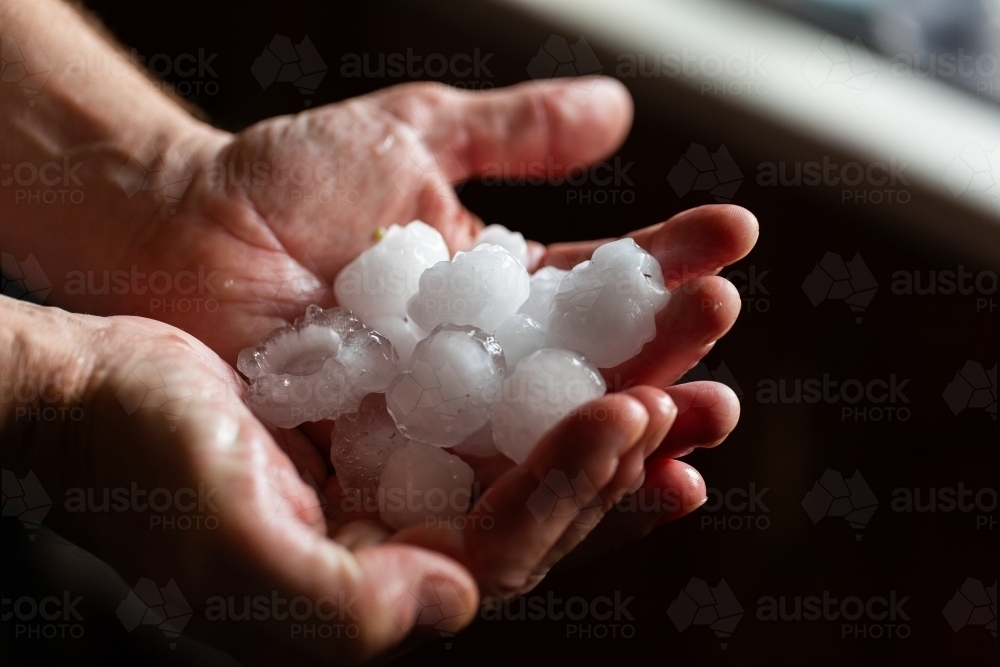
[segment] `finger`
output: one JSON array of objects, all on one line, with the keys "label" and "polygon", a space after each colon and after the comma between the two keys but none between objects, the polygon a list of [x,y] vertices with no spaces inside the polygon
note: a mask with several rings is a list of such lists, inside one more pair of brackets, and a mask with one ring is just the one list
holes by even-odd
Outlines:
[{"label": "finger", "polygon": [[[671,290],[694,278],[718,273],[722,267],[733,263],[747,255],[754,245],[758,236],[758,224],[756,218],[747,210],[735,205],[706,205],[681,212],[665,222],[633,232],[629,237],[657,259],[663,272],[666,286]],[[590,258],[595,249],[611,239],[551,245],[542,261],[542,265],[554,265],[564,269]]]},{"label": "finger", "polygon": [[737,425],[740,413],[740,401],[732,389],[718,382],[698,381],[670,387],[665,390],[678,406],[678,416],[658,449],[653,454],[653,458],[673,458],[687,454],[695,447],[713,447],[721,443]]},{"label": "finger", "polygon": [[623,382],[664,387],[671,385],[686,372],[691,369],[734,324],[742,306],[739,293],[731,283],[717,275],[694,279],[672,294],[666,306],[656,315],[656,337],[644,346],[635,357],[613,368],[601,370],[611,386],[620,386]]},{"label": "finger", "polygon": [[603,504],[599,494],[614,478],[620,461],[642,438],[648,424],[648,415],[640,402],[627,394],[611,394],[591,402],[555,427],[535,449],[524,464],[513,468],[499,478],[483,495],[469,513],[465,531],[452,528],[411,528],[400,532],[393,539],[420,544],[449,554],[468,568],[479,582],[483,593],[507,597],[522,590],[541,561],[571,525],[591,527]]},{"label": "finger", "polygon": [[375,94],[374,99],[379,106],[417,129],[433,152],[437,154],[448,179],[454,181],[492,172],[517,177],[523,176],[528,170],[542,168],[546,176],[558,177],[605,157],[620,145],[631,126],[633,110],[630,94],[620,82],[607,77],[585,77],[571,80],[556,79],[542,82],[527,82],[499,90],[472,92],[435,84],[419,83],[397,86]]}]

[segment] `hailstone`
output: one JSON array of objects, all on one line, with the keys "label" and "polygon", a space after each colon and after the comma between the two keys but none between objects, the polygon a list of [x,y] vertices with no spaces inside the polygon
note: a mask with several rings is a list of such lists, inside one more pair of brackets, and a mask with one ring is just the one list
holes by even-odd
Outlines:
[{"label": "hailstone", "polygon": [[342,414],[356,410],[363,396],[371,392],[384,391],[397,371],[397,356],[388,340],[380,334],[364,325],[349,310],[338,307],[325,310],[311,305],[305,314],[292,324],[275,330],[254,347],[239,352],[237,367],[251,382],[246,401],[258,415],[280,427],[291,428],[304,422],[336,418]]},{"label": "hailstone", "polygon": [[530,316],[544,328],[548,327],[552,303],[560,282],[569,271],[550,266],[541,268],[530,277],[530,293],[528,298],[520,308],[518,312]]},{"label": "hailstone", "polygon": [[458,457],[436,447],[412,441],[390,455],[380,479],[378,490],[380,519],[392,528],[398,529],[417,524],[433,524],[466,514],[471,502],[474,477],[473,469]]},{"label": "hailstone", "polygon": [[419,280],[419,291],[408,303],[407,314],[423,329],[429,331],[443,323],[473,326],[490,333],[505,319],[516,312],[528,297],[530,291],[528,274],[524,266],[505,249],[497,245],[483,244],[468,252],[457,253],[454,260],[439,262],[422,274]]},{"label": "hailstone", "polygon": [[521,361],[503,381],[500,399],[492,404],[491,419],[495,444],[502,453],[518,463],[523,463],[547,431],[582,405],[605,394],[606,384],[600,373],[580,355],[569,351],[549,348],[537,351]]},{"label": "hailstone", "polygon": [[370,327],[376,316],[406,317],[406,303],[418,290],[418,281],[424,271],[439,262],[447,260],[451,257],[441,233],[421,221],[415,220],[403,227],[391,225],[377,243],[363,252],[339,272],[335,279],[334,290],[338,304],[349,309]]},{"label": "hailstone", "polygon": [[489,406],[497,392],[505,364],[501,349],[493,337],[474,327],[443,324],[435,329],[429,337],[419,343],[402,371],[390,382],[386,391],[387,407],[401,432],[411,439],[441,447],[451,447],[459,444],[486,424],[489,418]]},{"label": "hailstone", "polygon": [[520,360],[534,352],[547,346],[548,335],[539,323],[526,314],[519,313],[513,315],[501,322],[496,331],[495,338],[503,352],[506,365],[508,370],[512,369]]},{"label": "hailstone", "polygon": [[347,491],[359,491],[367,497],[373,497],[378,487],[380,477],[391,454],[409,442],[398,430],[387,410],[384,394],[370,393],[362,399],[357,412],[344,415],[337,419],[331,439],[331,458],[340,486]]},{"label": "hailstone", "polygon": [[550,346],[579,352],[600,369],[613,367],[635,356],[656,335],[655,316],[666,304],[669,294],[664,285],[661,269],[655,259],[630,239],[622,239],[601,246],[594,251],[592,259],[576,266],[561,280],[553,301],[549,323]]},{"label": "hailstone", "polygon": [[475,237],[473,247],[483,244],[494,244],[504,248],[525,267],[528,267],[530,260],[527,242],[521,233],[512,231],[499,224],[494,224],[486,227]]}]

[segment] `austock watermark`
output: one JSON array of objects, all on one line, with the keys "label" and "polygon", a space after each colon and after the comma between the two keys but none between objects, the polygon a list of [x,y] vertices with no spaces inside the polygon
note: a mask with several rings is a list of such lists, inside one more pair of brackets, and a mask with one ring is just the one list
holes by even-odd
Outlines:
[{"label": "austock watermark", "polygon": [[84,184],[78,173],[84,162],[70,160],[69,156],[65,156],[60,160],[51,160],[42,162],[22,161],[15,164],[7,163],[0,164],[0,185],[4,188],[12,188],[14,195],[14,204],[44,205],[67,204],[81,204],[85,201]]},{"label": "austock watermark", "polygon": [[66,512],[77,514],[86,513],[105,513],[149,515],[148,527],[152,530],[186,531],[191,530],[216,530],[219,526],[218,509],[211,498],[219,491],[214,487],[208,489],[204,483],[199,483],[197,487],[182,487],[175,489],[159,487],[151,489],[140,488],[134,481],[129,487],[82,488],[77,486],[66,490],[63,506]]},{"label": "austock watermark", "polygon": [[697,80],[700,94],[735,96],[766,95],[771,91],[766,64],[771,55],[753,48],[743,51],[723,53],[695,53],[686,47],[679,52],[623,53],[617,55],[614,73],[619,79],[642,78],[687,79]]},{"label": "austock watermark", "polygon": [[493,74],[488,65],[494,54],[484,53],[478,48],[474,48],[471,53],[461,52],[448,54],[440,53],[417,53],[411,46],[403,52],[381,53],[346,53],[341,56],[339,74],[344,78],[415,79],[439,81],[458,88],[488,90],[493,88]]},{"label": "austock watermark", "polygon": [[835,594],[828,589],[814,594],[800,595],[769,595],[758,598],[754,617],[760,622],[819,622],[837,626],[841,640],[875,640],[908,639],[912,634],[911,620],[906,608],[911,596],[901,594],[895,590],[889,590],[885,593],[865,596]]},{"label": "austock watermark", "polygon": [[14,640],[40,641],[45,640],[80,640],[86,635],[85,620],[78,607],[83,600],[83,596],[77,595],[68,590],[64,590],[59,594],[52,594],[40,596],[26,595],[10,598],[5,595],[0,599],[0,619],[4,626],[12,627]]},{"label": "austock watermark", "polygon": [[66,274],[63,288],[66,295],[74,296],[119,296],[144,297],[150,313],[213,313],[219,310],[219,291],[213,282],[218,276],[218,270],[209,270],[200,264],[196,269],[171,272],[160,270],[150,272],[140,271],[136,264],[126,269],[95,271],[72,270]]},{"label": "austock watermark", "polygon": [[625,162],[617,154],[611,161],[603,160],[590,165],[580,162],[558,163],[550,156],[543,160],[513,163],[509,162],[488,162],[483,164],[480,182],[486,186],[566,186],[566,204],[630,204],[636,201],[635,184],[629,173],[635,163],[631,161]]},{"label": "austock watermark", "polygon": [[784,379],[765,378],[758,381],[756,399],[758,403],[787,405],[816,404],[840,406],[841,421],[876,422],[893,422],[908,421],[911,417],[910,401],[904,390],[911,380],[899,378],[894,372],[886,378],[859,379],[855,378],[836,379],[825,373],[820,377]]},{"label": "austock watermark", "polygon": [[52,501],[33,470],[29,470],[23,477],[18,477],[14,471],[3,469],[2,474],[2,510],[0,514],[4,517],[16,518],[28,531],[29,541],[35,541],[37,530],[52,507]]},{"label": "austock watermark", "polygon": [[[156,85],[165,91],[174,91],[183,96],[217,95],[220,91],[218,74],[212,65],[219,53],[208,53],[200,46],[197,51],[172,54],[160,52],[146,56],[133,49],[126,52],[112,52],[108,51],[79,53],[71,53],[67,58],[62,71],[66,76],[89,80],[108,78],[120,78],[132,75],[138,69],[146,69],[155,79]],[[174,84],[166,80],[171,77],[177,79]]]},{"label": "austock watermark", "polygon": [[635,598],[616,590],[612,595],[603,595],[592,597],[574,596],[564,599],[549,591],[544,595],[532,594],[505,601],[495,598],[485,598],[478,617],[484,621],[518,622],[523,621],[546,621],[563,622],[566,639],[630,639],[636,636],[635,619],[628,607]]},{"label": "austock watermark", "polygon": [[482,511],[475,514],[467,514],[474,500],[482,494],[478,483],[474,483],[472,488],[448,488],[433,486],[417,485],[409,481],[404,486],[380,486],[376,489],[366,488],[345,489],[339,503],[339,510],[344,513],[362,513],[366,515],[375,515],[386,512],[396,515],[423,515],[421,522],[425,527],[460,530],[473,529],[491,530],[495,525],[495,518],[489,514],[491,507],[481,504]]},{"label": "austock watermark", "polygon": [[275,83],[290,83],[303,95],[303,103],[306,108],[312,105],[312,98],[325,77],[328,69],[326,64],[310,38],[305,35],[298,44],[293,44],[291,39],[283,35],[275,35],[251,66],[250,71],[262,89],[266,89]]},{"label": "austock watermark", "polygon": [[69,388],[65,386],[65,379],[55,374],[50,374],[40,378],[24,378],[17,380],[6,379],[0,380],[0,404],[13,406],[14,421],[39,422],[73,421],[80,422],[85,416],[83,395],[78,388]]},{"label": "austock watermark", "polygon": [[248,621],[263,622],[277,622],[287,629],[287,638],[297,640],[357,639],[360,635],[360,619],[354,607],[359,598],[355,596],[349,598],[343,590],[336,596],[322,596],[314,599],[304,595],[286,597],[276,590],[264,594],[237,596],[229,595],[225,596],[217,595],[208,597],[204,606],[204,617],[208,622],[231,623]]},{"label": "austock watermark", "polygon": [[819,160],[767,162],[758,163],[755,182],[762,187],[821,187],[838,190],[841,204],[907,204],[911,201],[910,183],[905,172],[910,164],[893,156],[884,160],[836,162],[831,156],[822,156]]}]

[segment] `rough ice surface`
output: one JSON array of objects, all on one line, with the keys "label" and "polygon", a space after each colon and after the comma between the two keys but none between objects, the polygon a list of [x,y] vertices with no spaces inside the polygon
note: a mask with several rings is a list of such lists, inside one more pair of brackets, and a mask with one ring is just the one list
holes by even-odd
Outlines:
[{"label": "rough ice surface", "polygon": [[336,418],[342,414],[355,411],[365,393],[383,391],[397,372],[397,355],[387,339],[365,325],[347,309],[338,307],[324,310],[314,305],[291,325],[275,330],[254,347],[241,350],[236,367],[251,381],[246,401],[258,415],[280,427],[291,428],[304,422]]},{"label": "rough ice surface", "polygon": [[417,442],[410,441],[404,447],[397,450],[389,457],[379,484],[378,491],[381,520],[392,528],[399,529],[413,525],[455,517],[465,514],[470,505],[474,475],[472,468],[458,457],[439,448]]},{"label": "rough ice surface", "polygon": [[491,424],[487,424],[464,440],[462,443],[451,448],[453,452],[463,457],[467,456],[481,458],[487,458],[500,453],[495,444]]},{"label": "rough ice surface", "polygon": [[491,418],[495,444],[502,453],[518,463],[523,463],[547,431],[582,404],[604,395],[607,386],[597,369],[578,354],[566,350],[543,349],[522,360],[503,381],[501,398],[492,405]]},{"label": "rough ice surface", "polygon": [[548,338],[547,333],[538,322],[526,314],[518,313],[504,320],[497,328],[495,335],[495,339],[502,349],[508,371],[512,369],[519,361],[536,351],[546,347]]},{"label": "rough ice surface", "polygon": [[494,244],[504,248],[525,267],[529,266],[530,259],[526,240],[521,233],[512,231],[500,224],[493,224],[486,227],[476,236],[473,247],[483,244]]},{"label": "rough ice surface", "polygon": [[411,439],[441,447],[451,447],[459,444],[486,424],[489,418],[489,406],[496,396],[505,366],[503,355],[495,339],[476,327],[442,324],[433,331],[429,337],[419,343],[402,371],[390,382],[386,392],[387,407],[401,432]]},{"label": "rough ice surface", "polygon": [[543,328],[547,329],[549,324],[551,307],[560,282],[569,271],[553,267],[544,267],[533,273],[530,279],[530,293],[528,298],[520,308],[518,312],[528,315],[540,324]]},{"label": "rough ice surface", "polygon": [[548,327],[551,346],[577,351],[599,368],[611,368],[635,356],[645,344],[655,337],[655,314],[666,305],[669,295],[664,285],[661,269],[655,259],[630,239],[622,239],[601,246],[595,251],[591,260],[577,265],[561,280],[553,301]]},{"label": "rough ice surface", "polygon": [[405,445],[409,440],[399,432],[386,408],[384,393],[370,393],[362,399],[357,412],[344,415],[337,419],[331,441],[331,461],[334,466],[337,478],[342,488],[348,491],[359,491],[366,497],[373,497],[378,488],[380,477],[391,454]]},{"label": "rough ice surface", "polygon": [[438,231],[421,221],[415,220],[403,227],[391,225],[375,245],[363,252],[339,272],[333,285],[338,304],[349,309],[370,327],[375,316],[388,316],[405,317],[407,301],[417,292],[420,275],[438,262],[447,261],[450,257],[445,241]]},{"label": "rough ice surface", "polygon": [[468,252],[457,253],[453,261],[438,262],[420,276],[418,293],[409,301],[406,314],[424,330],[430,331],[440,324],[470,325],[491,333],[505,319],[516,312],[529,296],[529,275],[523,265],[506,250],[497,245],[483,244]]}]

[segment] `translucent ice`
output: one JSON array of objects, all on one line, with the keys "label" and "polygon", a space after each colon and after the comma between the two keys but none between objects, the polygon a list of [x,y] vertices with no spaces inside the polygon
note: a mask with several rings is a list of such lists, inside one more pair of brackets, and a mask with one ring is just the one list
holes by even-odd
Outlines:
[{"label": "translucent ice", "polygon": [[566,350],[543,349],[522,360],[503,381],[501,399],[492,405],[491,418],[496,447],[504,454],[518,463],[523,463],[545,433],[580,405],[605,394],[606,384],[598,371],[578,354]]},{"label": "translucent ice", "polygon": [[520,308],[518,312],[526,314],[531,317],[543,327],[547,329],[550,317],[550,312],[554,297],[561,280],[569,271],[553,267],[543,267],[530,276],[530,293],[528,298]]},{"label": "translucent ice", "polygon": [[441,447],[456,446],[485,425],[489,417],[489,405],[496,395],[505,365],[500,348],[493,337],[474,327],[443,324],[434,330],[429,337],[419,343],[401,373],[391,380],[386,391],[387,406],[400,431],[409,438]]},{"label": "translucent ice", "polygon": [[484,228],[477,236],[472,247],[482,244],[494,244],[504,248],[525,267],[528,267],[530,261],[527,242],[521,233],[512,231],[500,224],[493,224]]},{"label": "translucent ice", "polygon": [[344,413],[356,410],[364,394],[384,390],[397,371],[397,357],[388,339],[362,324],[348,309],[338,307],[325,310],[311,305],[304,316],[297,319],[294,324],[275,330],[254,347],[241,350],[236,367],[251,381],[246,400],[258,415],[280,427],[291,428],[304,422],[335,418]]},{"label": "translucent ice", "polygon": [[496,329],[495,338],[503,352],[506,364],[508,370],[512,369],[519,361],[536,351],[547,346],[547,334],[540,324],[526,314],[518,313],[504,320]]},{"label": "translucent ice", "polygon": [[453,261],[438,262],[419,277],[419,291],[409,302],[407,313],[421,328],[428,331],[443,323],[474,326],[492,333],[498,324],[517,311],[529,295],[529,277],[525,268],[508,251],[497,245],[483,244],[469,252],[457,253]]},{"label": "translucent ice", "polygon": [[664,286],[661,269],[655,259],[630,239],[623,239],[600,246],[594,253],[592,260],[577,265],[562,280],[554,297],[549,324],[550,345],[577,351],[599,368],[609,368],[632,358],[655,336],[655,315],[667,302],[669,295]]},{"label": "translucent ice", "polygon": [[418,291],[418,280],[423,271],[441,261],[446,261],[451,257],[440,233],[421,221],[415,220],[403,227],[393,225],[388,228],[379,242],[362,253],[339,272],[335,280],[334,289],[338,304],[349,309],[370,327],[375,316],[405,317],[407,301]]},{"label": "translucent ice", "polygon": [[331,458],[340,486],[346,490],[359,490],[367,496],[377,490],[380,477],[391,454],[409,442],[398,430],[386,408],[384,393],[370,393],[362,399],[357,412],[344,415],[337,419],[331,442]]},{"label": "translucent ice", "polygon": [[381,477],[378,489],[381,520],[392,528],[399,529],[424,522],[431,518],[436,520],[464,515],[470,505],[474,473],[470,466],[459,458],[439,448],[411,441],[390,456]]}]

